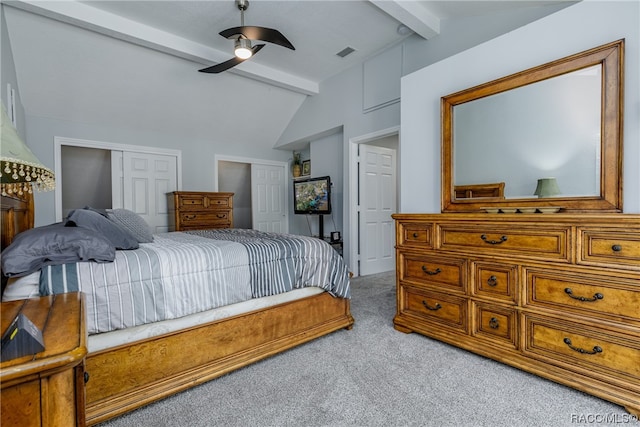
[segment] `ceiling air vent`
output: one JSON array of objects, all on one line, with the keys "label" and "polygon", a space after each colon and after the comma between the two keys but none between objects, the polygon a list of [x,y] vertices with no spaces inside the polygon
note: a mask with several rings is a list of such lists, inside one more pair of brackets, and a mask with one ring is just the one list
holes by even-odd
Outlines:
[{"label": "ceiling air vent", "polygon": [[350,47],[347,47],[345,48],[336,54],[338,56],[343,58],[352,53],[356,50]]}]

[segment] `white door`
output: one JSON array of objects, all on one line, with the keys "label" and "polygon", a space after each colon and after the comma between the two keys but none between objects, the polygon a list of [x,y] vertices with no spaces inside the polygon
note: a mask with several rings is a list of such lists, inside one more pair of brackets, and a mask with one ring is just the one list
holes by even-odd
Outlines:
[{"label": "white door", "polygon": [[111,150],[111,170],[112,192],[112,209],[124,208],[124,163],[123,151]]},{"label": "white door", "polygon": [[393,270],[395,266],[395,251],[394,247],[395,233],[394,223],[391,216],[396,210],[396,150],[387,148],[361,144],[360,149],[360,174],[359,178],[360,186],[360,275],[369,275]]},{"label": "white door", "polygon": [[[123,168],[122,181],[123,207],[141,215],[151,227],[153,233],[168,232],[168,222],[167,193],[177,190],[177,160],[176,156],[131,152],[124,151],[122,159]],[[114,180],[119,178],[112,176]]]},{"label": "white door", "polygon": [[280,166],[267,165],[252,163],[251,168],[252,214],[252,227],[257,230],[267,232],[288,233],[288,218],[285,193],[286,189],[286,179],[285,168]]}]

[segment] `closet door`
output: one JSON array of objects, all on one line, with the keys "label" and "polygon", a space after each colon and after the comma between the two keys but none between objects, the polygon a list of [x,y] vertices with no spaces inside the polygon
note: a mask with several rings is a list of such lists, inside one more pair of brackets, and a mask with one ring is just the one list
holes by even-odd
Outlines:
[{"label": "closet door", "polygon": [[59,137],[54,137],[54,156],[56,177],[60,177],[55,194],[55,211],[56,221],[60,222],[69,210],[88,205],[98,208],[125,208],[137,212],[147,220],[155,233],[164,232],[168,230],[168,215],[166,193],[178,190],[181,183],[181,151],[174,150]]},{"label": "closet door", "polygon": [[[166,193],[178,190],[177,185],[177,160],[175,156],[123,151],[122,156],[122,207],[133,211],[142,216],[150,225],[153,233],[168,232],[168,214]],[[112,179],[121,179],[112,174]]]},{"label": "closet door", "polygon": [[113,209],[124,208],[124,178],[123,151],[111,150],[111,166],[112,206]]}]

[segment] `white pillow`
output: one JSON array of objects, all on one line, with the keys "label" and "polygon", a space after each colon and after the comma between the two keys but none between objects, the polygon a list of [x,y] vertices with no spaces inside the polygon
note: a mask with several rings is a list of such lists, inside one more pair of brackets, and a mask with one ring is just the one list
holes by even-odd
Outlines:
[{"label": "white pillow", "polygon": [[9,301],[39,297],[39,283],[40,271],[37,271],[25,276],[19,277],[13,277],[8,279],[7,285],[2,296],[2,301]]}]

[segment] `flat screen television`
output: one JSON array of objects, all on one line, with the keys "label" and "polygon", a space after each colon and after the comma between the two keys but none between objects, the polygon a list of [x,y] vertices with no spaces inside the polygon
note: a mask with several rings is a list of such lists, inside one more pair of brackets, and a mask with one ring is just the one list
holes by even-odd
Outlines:
[{"label": "flat screen television", "polygon": [[327,214],[331,214],[331,183],[329,175],[322,177],[310,178],[302,180],[296,180],[293,185],[294,191],[294,210],[295,214],[317,214],[322,215]]}]

